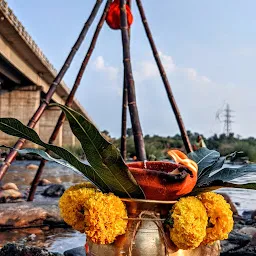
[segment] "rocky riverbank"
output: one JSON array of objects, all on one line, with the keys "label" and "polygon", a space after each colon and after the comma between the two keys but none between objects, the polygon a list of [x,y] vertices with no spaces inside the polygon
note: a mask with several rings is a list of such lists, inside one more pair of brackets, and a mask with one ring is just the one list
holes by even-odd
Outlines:
[{"label": "rocky riverbank", "polygon": [[[0,201],[6,203],[0,204],[0,249],[0,255],[24,255],[51,256],[55,255],[76,256],[85,255],[83,246],[85,241],[85,235],[70,229],[63,221],[59,213],[58,205],[58,199],[66,188],[76,183],[82,182],[84,178],[66,168],[51,163],[47,163],[42,179],[36,193],[34,202],[26,202],[29,187],[39,163],[38,161],[27,161],[13,164],[4,179],[0,193]],[[221,256],[238,255],[248,256],[256,255],[256,212],[248,211],[256,208],[256,196],[255,191],[247,190],[222,190],[223,193],[228,193],[231,197],[226,196],[226,200],[230,203],[233,201],[232,205],[235,221],[234,229],[230,234],[228,239],[221,242],[222,248]],[[32,251],[38,254],[28,254]],[[7,247],[3,246],[11,242]],[[52,254],[57,251],[60,254]],[[247,177],[251,180],[253,178]],[[9,184],[13,182],[16,184]],[[20,252],[24,254],[17,254]]]},{"label": "rocky riverbank", "polygon": [[[0,204],[0,235],[2,242],[4,239],[4,231],[10,234],[15,231],[23,234],[16,240],[14,236],[10,241],[16,241],[13,244],[8,244],[0,250],[0,256],[5,255],[5,256],[12,255],[20,256],[27,255],[47,256],[62,255],[55,246],[57,253],[48,252],[44,248],[48,246],[44,236],[50,236],[51,230],[55,228],[55,234],[57,233],[68,232],[69,227],[65,224],[60,215],[56,199],[55,203],[50,204],[46,204],[35,202],[12,203]],[[242,216],[238,215],[234,205],[231,206],[234,212],[234,218],[235,222],[234,229],[229,235],[228,239],[221,242],[221,256],[249,256],[256,255],[256,211],[244,212]],[[83,246],[85,237],[82,233],[77,243],[72,243],[72,235],[70,238],[70,248],[64,247],[67,249],[60,252],[66,255],[72,256],[75,255],[85,255]],[[81,247],[71,249],[75,245],[79,245],[80,243]],[[35,245],[40,246],[40,248],[32,246],[30,245]],[[37,244],[32,242],[38,240]],[[5,243],[9,243],[7,239]],[[37,254],[31,254],[32,252]]]}]

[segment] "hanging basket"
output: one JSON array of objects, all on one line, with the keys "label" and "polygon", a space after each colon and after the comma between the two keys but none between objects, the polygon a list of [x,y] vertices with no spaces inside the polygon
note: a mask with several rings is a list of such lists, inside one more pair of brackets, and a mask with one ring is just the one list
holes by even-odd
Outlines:
[{"label": "hanging basket", "polygon": [[113,244],[105,245],[101,245],[93,243],[88,239],[86,246],[87,250],[87,255],[94,256],[216,256],[220,255],[220,249],[219,242],[209,246],[199,246],[198,248],[191,250],[180,250],[170,241],[168,232],[165,232],[163,225],[163,219],[166,218],[169,211],[175,202],[176,201],[158,201],[148,200],[126,199],[121,199],[126,205],[129,219],[127,231],[125,235],[119,236]]}]

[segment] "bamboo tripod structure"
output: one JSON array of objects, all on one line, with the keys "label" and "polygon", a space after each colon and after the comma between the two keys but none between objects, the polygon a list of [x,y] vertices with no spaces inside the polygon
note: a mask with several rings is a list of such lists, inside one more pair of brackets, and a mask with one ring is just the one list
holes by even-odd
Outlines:
[{"label": "bamboo tripod structure", "polygon": [[163,66],[160,58],[151,32],[145,15],[144,8],[143,8],[141,0],[136,0],[137,4],[145,31],[151,47],[153,54],[159,70],[161,76],[171,105],[173,110],[180,130],[184,145],[186,149],[187,153],[192,152],[193,150],[186,131],[182,118],[175,99],[172,92],[171,87],[166,74],[165,70]]},{"label": "bamboo tripod structure", "polygon": [[[121,152],[124,159],[126,158],[126,129],[127,107],[128,104],[134,136],[134,142],[136,150],[137,159],[142,161],[146,160],[146,155],[144,141],[137,107],[134,81],[132,71],[130,52],[130,44],[129,29],[127,23],[127,15],[125,6],[126,2],[125,0],[120,0],[121,28],[123,51],[124,77],[123,100],[122,114],[121,147]],[[27,126],[33,129],[42,115],[56,89],[69,67],[86,34],[96,15],[103,0],[97,0],[90,15],[85,24],[76,42],[72,48],[63,66],[51,85],[45,99],[33,116]],[[191,152],[192,148],[187,135],[182,119],[175,100],[167,77],[162,64],[149,27],[145,15],[142,5],[141,0],[136,0],[143,23],[149,42],[167,92],[168,97],[172,107],[181,132],[183,141],[187,152]],[[109,6],[112,0],[107,0],[103,13],[98,24],[91,43],[77,76],[72,89],[66,101],[66,106],[71,106],[77,89],[79,86],[83,75],[96,44],[99,34],[104,23]],[[9,153],[0,169],[0,182],[8,169],[8,168],[17,155],[17,151],[14,149],[19,149],[24,145],[25,139],[19,139],[15,145],[13,150]],[[29,195],[28,201],[32,201],[40,178],[44,168],[46,161],[42,160],[32,184]],[[52,144],[55,140],[65,119],[64,113],[62,113],[59,118],[54,130],[48,142]],[[131,5],[131,0],[129,2]]]},{"label": "bamboo tripod structure", "polygon": [[[121,128],[121,136],[120,151],[122,156],[125,161],[127,157],[127,143],[126,139],[127,123],[127,116],[128,98],[127,83],[125,70],[124,68],[123,86],[123,92],[122,105],[122,109]],[[131,0],[129,1],[127,1],[127,3],[131,10]],[[130,40],[131,33],[130,35],[130,28],[128,31],[129,39]]]},{"label": "bamboo tripod structure", "polygon": [[[33,129],[41,117],[44,111],[50,102],[51,99],[53,95],[64,76],[71,64],[73,59],[81,45],[93,21],[96,16],[99,9],[101,5],[103,0],[96,0],[96,2],[91,13],[89,17],[85,23],[81,32],[77,40],[71,50],[61,69],[52,83],[48,91],[44,100],[40,105],[39,107],[30,120],[27,126]],[[14,147],[8,155],[0,169],[0,181],[2,180],[11,163],[16,159],[17,153],[16,149],[20,149],[24,144],[26,140],[24,139],[19,139],[14,146]]]},{"label": "bamboo tripod structure", "polygon": [[[90,59],[94,49],[100,32],[103,26],[109,7],[109,6],[112,1],[113,0],[107,0],[103,13],[99,21],[92,39],[91,43],[83,61],[80,68],[71,91],[65,103],[66,107],[71,107],[74,99],[75,94],[80,84],[85,70]],[[33,201],[36,190],[37,187],[41,177],[44,167],[47,161],[43,159],[42,159],[36,174],[32,182],[29,194],[27,201]],[[63,124],[65,120],[65,115],[63,111],[59,117],[59,118],[52,134],[51,135],[48,143],[53,144],[58,135]],[[49,153],[49,150],[46,150],[47,153]]]}]

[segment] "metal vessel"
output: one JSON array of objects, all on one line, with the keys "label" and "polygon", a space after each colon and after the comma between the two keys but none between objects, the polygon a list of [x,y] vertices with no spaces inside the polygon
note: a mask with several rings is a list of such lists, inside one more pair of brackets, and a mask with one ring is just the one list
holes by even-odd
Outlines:
[{"label": "metal vessel", "polygon": [[169,232],[163,229],[162,223],[167,216],[169,211],[175,202],[176,201],[157,201],[149,200],[127,199],[121,199],[126,205],[129,218],[127,230],[126,234],[118,237],[114,243],[109,245],[103,245],[95,244],[88,240],[87,245],[89,248],[87,255],[94,256],[218,256],[220,253],[220,247],[219,243],[209,246],[201,246],[192,250],[180,250],[169,240]]}]

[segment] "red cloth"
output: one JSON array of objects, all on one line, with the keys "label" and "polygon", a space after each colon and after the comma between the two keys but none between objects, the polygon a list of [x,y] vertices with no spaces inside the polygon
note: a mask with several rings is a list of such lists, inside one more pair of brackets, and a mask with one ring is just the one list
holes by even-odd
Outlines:
[{"label": "red cloth", "polygon": [[[110,28],[114,29],[116,30],[121,28],[121,20],[120,9],[119,4],[120,0],[114,0],[110,5],[109,10],[106,17],[106,21]],[[130,27],[133,21],[133,15],[132,15],[130,7],[126,4],[126,8],[127,18],[128,27]]]}]

